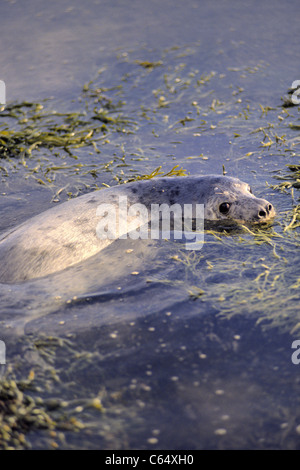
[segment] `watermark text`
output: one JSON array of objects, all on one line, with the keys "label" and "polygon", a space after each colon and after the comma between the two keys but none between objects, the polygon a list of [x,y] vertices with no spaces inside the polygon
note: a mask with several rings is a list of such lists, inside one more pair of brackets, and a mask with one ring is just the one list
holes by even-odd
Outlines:
[{"label": "watermark text", "polygon": [[151,204],[150,208],[140,203],[128,204],[127,196],[120,196],[117,204],[104,203],[99,205],[97,209],[96,215],[101,218],[97,225],[96,232],[99,239],[103,240],[107,239],[111,240],[122,239],[151,239],[156,240],[161,238],[166,239],[184,240],[186,250],[201,250],[204,240],[204,204],[175,204],[169,205],[165,203],[161,204]]},{"label": "watermark text", "polygon": [[5,105],[6,103],[6,89],[5,82],[2,80],[0,80],[0,105]]},{"label": "watermark text", "polygon": [[291,87],[292,90],[296,90],[292,93],[291,100],[294,105],[299,105],[300,103],[300,80],[294,80]]}]

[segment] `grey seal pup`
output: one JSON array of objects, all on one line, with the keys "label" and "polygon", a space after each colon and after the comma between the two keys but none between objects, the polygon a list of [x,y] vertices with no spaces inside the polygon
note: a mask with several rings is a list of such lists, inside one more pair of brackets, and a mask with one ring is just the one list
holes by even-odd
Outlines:
[{"label": "grey seal pup", "polygon": [[[265,199],[256,198],[252,193],[250,186],[236,178],[223,176],[208,175],[204,176],[169,177],[137,181],[97,191],[72,199],[46,211],[30,219],[2,236],[0,242],[0,282],[5,283],[19,282],[44,276],[57,272],[82,261],[94,255],[112,243],[113,239],[100,239],[97,233],[97,225],[106,214],[102,212],[99,217],[98,207],[116,207],[121,197],[126,197],[127,205],[141,204],[148,208],[153,204],[180,204],[181,208],[185,204],[204,204],[204,218],[209,221],[228,220],[241,222],[260,223],[269,221],[275,214],[273,206]],[[120,228],[119,236],[123,236],[128,228]]]}]

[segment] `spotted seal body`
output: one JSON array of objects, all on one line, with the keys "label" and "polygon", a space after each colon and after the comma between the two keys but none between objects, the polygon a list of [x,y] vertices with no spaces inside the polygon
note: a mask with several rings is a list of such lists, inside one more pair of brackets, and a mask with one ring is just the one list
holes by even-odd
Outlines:
[{"label": "spotted seal body", "polygon": [[[236,178],[210,175],[206,176],[163,178],[139,181],[102,190],[87,194],[71,200],[48,210],[41,214],[34,217],[2,236],[0,243],[0,282],[12,283],[40,277],[62,270],[94,255],[110,244],[114,240],[106,239],[100,239],[97,235],[96,230],[99,219],[97,212],[98,205],[107,204],[113,207],[118,205],[120,196],[126,196],[128,205],[142,204],[148,208],[153,204],[181,204],[204,204],[204,216],[206,220],[231,220],[247,222],[266,222],[276,214],[272,206],[267,200],[257,198],[253,195],[248,184],[242,182]],[[121,229],[119,236],[124,234]]]}]

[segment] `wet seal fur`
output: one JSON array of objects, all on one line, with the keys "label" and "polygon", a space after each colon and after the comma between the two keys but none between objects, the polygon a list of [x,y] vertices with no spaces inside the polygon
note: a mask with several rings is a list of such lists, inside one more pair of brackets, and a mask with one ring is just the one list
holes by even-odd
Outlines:
[{"label": "wet seal fur", "polygon": [[127,196],[128,205],[139,203],[144,205],[149,209],[152,204],[204,204],[204,216],[206,221],[232,221],[256,223],[268,222],[275,214],[274,208],[268,201],[255,197],[248,184],[232,177],[209,175],[205,176],[169,177],[138,181],[93,192],[68,201],[46,211],[30,219],[2,236],[0,243],[0,282],[5,283],[19,282],[44,276],[57,272],[82,261],[96,254],[110,244],[113,240],[97,238],[96,229],[99,218],[96,214],[97,208],[100,204],[107,204],[118,205],[119,196]]}]

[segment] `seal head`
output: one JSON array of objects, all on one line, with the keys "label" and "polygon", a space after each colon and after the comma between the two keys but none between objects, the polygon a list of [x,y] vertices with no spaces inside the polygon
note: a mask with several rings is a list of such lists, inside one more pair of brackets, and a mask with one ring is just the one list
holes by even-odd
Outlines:
[{"label": "seal head", "polygon": [[205,220],[230,220],[238,222],[261,223],[267,222],[275,216],[275,210],[271,203],[264,199],[255,197],[249,185],[235,178],[227,177],[217,177],[212,183],[211,187],[207,195],[207,201],[205,205]]}]

